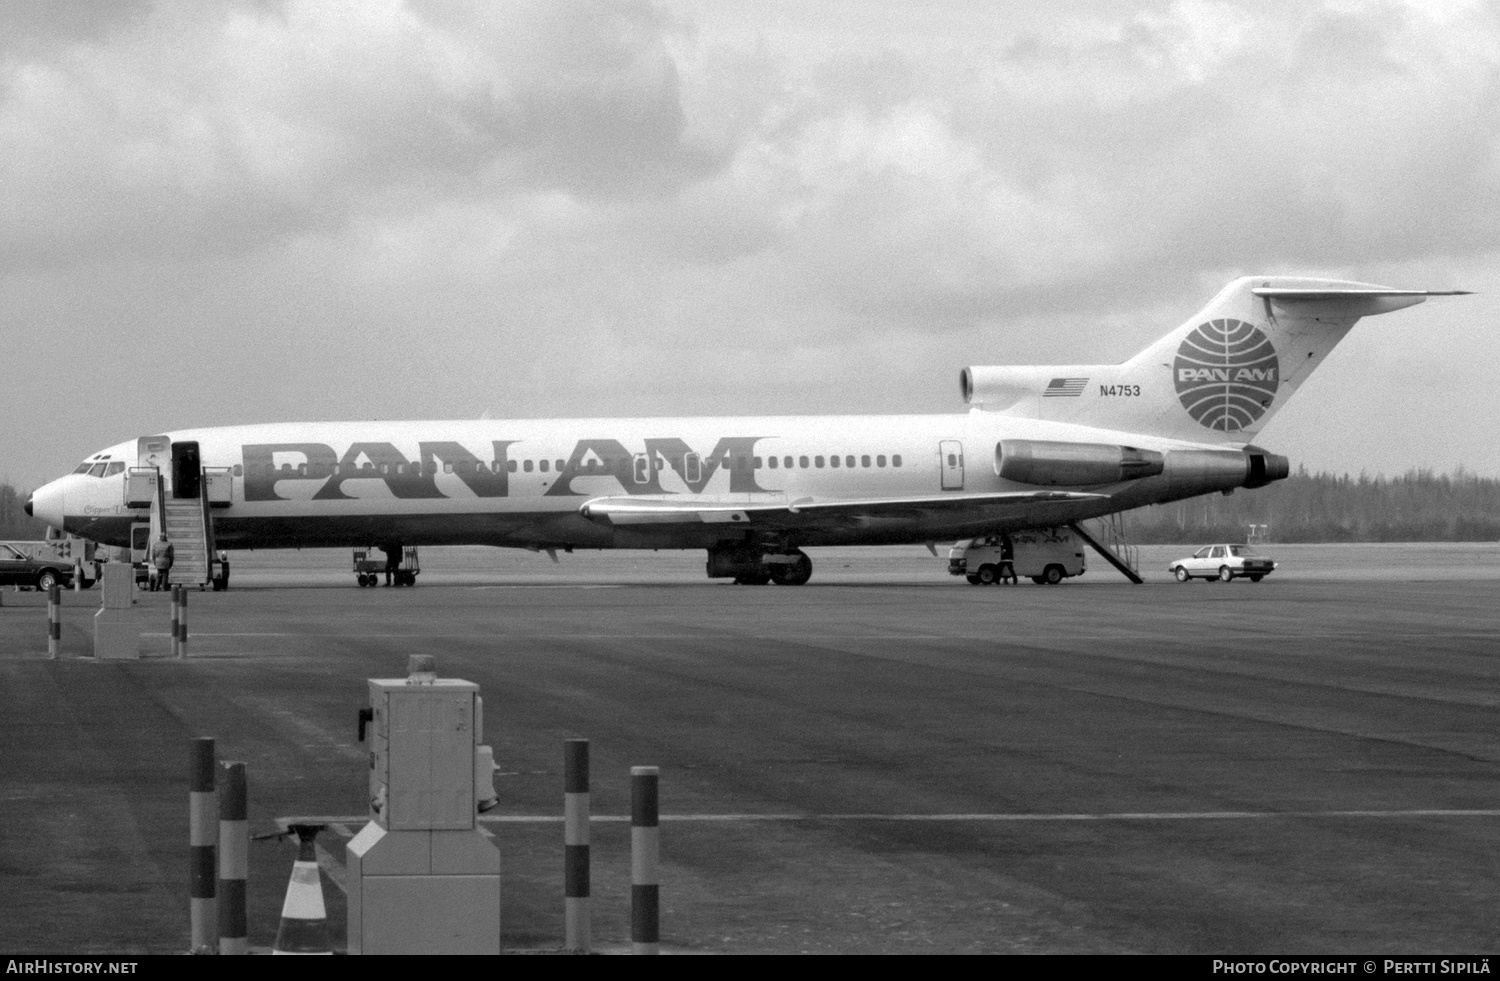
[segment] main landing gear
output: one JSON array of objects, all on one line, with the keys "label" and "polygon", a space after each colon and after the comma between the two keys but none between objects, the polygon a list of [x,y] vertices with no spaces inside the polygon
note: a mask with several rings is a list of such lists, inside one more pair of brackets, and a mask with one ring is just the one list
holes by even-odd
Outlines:
[{"label": "main landing gear", "polygon": [[812,575],[812,560],[798,548],[769,552],[755,547],[737,546],[708,549],[707,573],[710,578],[732,578],[737,585],[764,585],[768,583],[793,586],[805,584]]}]

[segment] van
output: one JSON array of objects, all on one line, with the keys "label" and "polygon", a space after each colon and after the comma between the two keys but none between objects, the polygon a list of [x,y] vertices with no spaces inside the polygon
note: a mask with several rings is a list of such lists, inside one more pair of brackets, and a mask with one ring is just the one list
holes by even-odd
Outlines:
[{"label": "van", "polygon": [[1068,526],[1024,530],[957,543],[949,552],[949,572],[953,575],[964,575],[972,585],[992,584],[1001,580],[1008,539],[1011,565],[1016,576],[1026,576],[1038,584],[1057,584],[1066,578],[1083,575],[1086,570],[1084,543]]}]

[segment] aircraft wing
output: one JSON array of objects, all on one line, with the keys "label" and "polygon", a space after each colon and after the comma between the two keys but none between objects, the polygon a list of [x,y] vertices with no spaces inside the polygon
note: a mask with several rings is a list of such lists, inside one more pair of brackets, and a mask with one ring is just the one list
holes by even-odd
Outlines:
[{"label": "aircraft wing", "polygon": [[936,496],[876,498],[820,501],[815,499],[751,501],[706,496],[662,495],[593,498],[579,508],[584,517],[614,525],[716,523],[748,525],[765,528],[793,528],[832,522],[856,524],[893,517],[948,516],[968,512],[978,516],[990,513],[1002,514],[1009,508],[1027,504],[1100,499],[1108,495],[1063,491],[1018,491],[974,494],[952,493]]}]

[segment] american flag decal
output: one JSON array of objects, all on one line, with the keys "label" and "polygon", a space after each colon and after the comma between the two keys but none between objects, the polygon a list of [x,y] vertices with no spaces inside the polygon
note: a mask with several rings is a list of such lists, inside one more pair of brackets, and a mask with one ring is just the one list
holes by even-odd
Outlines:
[{"label": "american flag decal", "polygon": [[1055,378],[1051,380],[1043,393],[1043,397],[1077,397],[1081,395],[1089,379],[1086,376],[1082,378]]}]

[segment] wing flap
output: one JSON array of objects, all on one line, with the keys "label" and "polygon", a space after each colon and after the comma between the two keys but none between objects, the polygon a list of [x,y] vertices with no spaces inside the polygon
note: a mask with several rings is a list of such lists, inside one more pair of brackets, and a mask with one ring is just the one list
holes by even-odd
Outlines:
[{"label": "wing flap", "polygon": [[1063,491],[1020,491],[977,494],[950,493],[942,496],[871,498],[852,500],[821,500],[811,499],[763,501],[726,500],[700,497],[695,498],[642,496],[591,499],[580,506],[580,512],[588,519],[615,525],[725,523],[778,527],[806,526],[828,520],[854,521],[903,515],[950,514],[961,511],[1003,511],[1006,507],[1037,503],[1094,500],[1108,496],[1094,493]]}]

